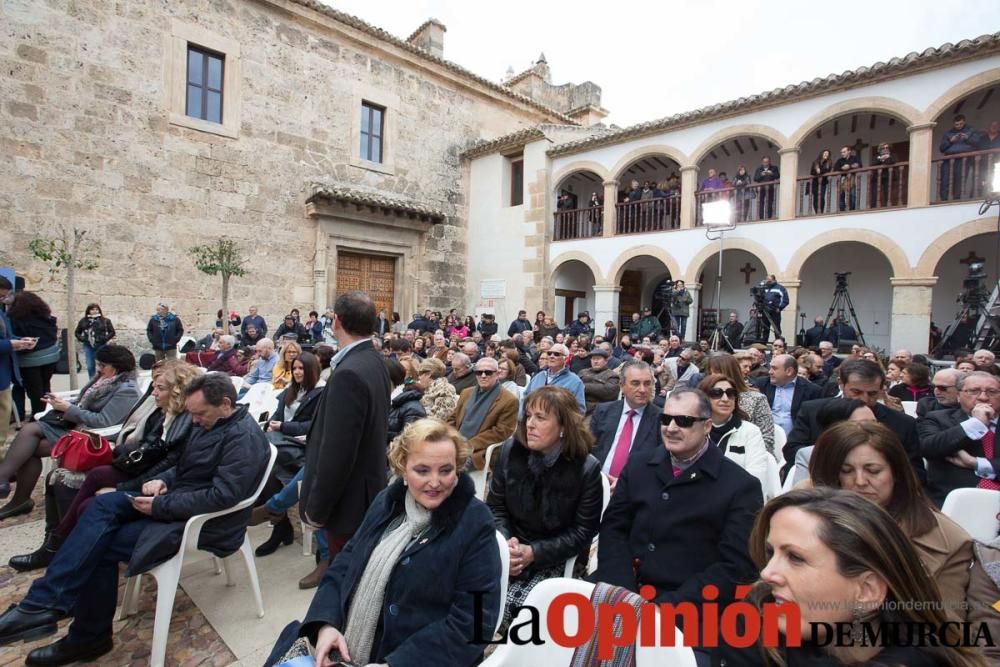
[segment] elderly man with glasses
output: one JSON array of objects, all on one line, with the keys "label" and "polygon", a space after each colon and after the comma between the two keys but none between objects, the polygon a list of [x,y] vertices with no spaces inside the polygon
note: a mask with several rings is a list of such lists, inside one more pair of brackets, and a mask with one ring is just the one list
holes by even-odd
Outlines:
[{"label": "elderly man with glasses", "polygon": [[577,401],[581,414],[586,414],[585,390],[582,380],[566,366],[566,359],[569,354],[568,348],[559,342],[549,347],[544,362],[540,354],[539,365],[539,372],[533,377],[526,388],[522,398],[526,398],[531,392],[543,386],[552,385],[563,387],[572,393]]},{"label": "elderly man with glasses", "polygon": [[503,390],[499,381],[499,368],[497,360],[487,357],[477,360],[473,371],[477,384],[462,391],[455,410],[448,419],[448,423],[456,427],[469,444],[472,453],[467,465],[477,470],[483,470],[485,463],[485,453],[490,444],[502,442],[512,435],[517,425],[518,407],[518,399],[511,393]]},{"label": "elderly man with glasses", "polygon": [[958,406],[950,410],[932,412],[917,422],[923,456],[928,460],[928,486],[931,497],[940,506],[949,492],[957,488],[975,487],[1000,491],[1000,458],[994,444],[998,415],[1000,411],[1000,379],[986,372],[976,371],[962,377],[957,381]]},{"label": "elderly man with glasses", "polygon": [[[635,592],[647,584],[655,588],[654,602],[676,605],[687,601],[702,609],[704,586],[717,586],[719,605],[733,600],[736,584],[753,580],[756,573],[746,547],[755,516],[763,504],[760,482],[710,443],[711,407],[705,393],[687,388],[673,391],[659,416],[661,446],[634,452],[623,468],[600,528],[598,567],[592,579],[621,586]],[[692,633],[695,628],[681,628]]]},{"label": "elderly man with glasses", "polygon": [[951,409],[955,408],[958,404],[958,396],[957,381],[963,374],[952,367],[938,371],[932,378],[933,395],[920,398],[917,404],[917,417],[923,417],[932,412]]}]

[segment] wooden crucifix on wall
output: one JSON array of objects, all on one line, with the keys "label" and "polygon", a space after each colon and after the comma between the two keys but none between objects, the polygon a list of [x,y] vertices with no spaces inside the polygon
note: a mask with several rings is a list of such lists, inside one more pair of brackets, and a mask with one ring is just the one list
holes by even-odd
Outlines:
[{"label": "wooden crucifix on wall", "polygon": [[755,268],[747,261],[746,265],[740,268],[739,271],[745,274],[745,284],[749,285],[751,281],[750,277],[752,273],[756,272],[756,268]]},{"label": "wooden crucifix on wall", "polygon": [[975,263],[981,263],[985,261],[985,259],[976,255],[975,251],[970,251],[968,256],[965,258],[958,261],[962,264],[969,265]]}]

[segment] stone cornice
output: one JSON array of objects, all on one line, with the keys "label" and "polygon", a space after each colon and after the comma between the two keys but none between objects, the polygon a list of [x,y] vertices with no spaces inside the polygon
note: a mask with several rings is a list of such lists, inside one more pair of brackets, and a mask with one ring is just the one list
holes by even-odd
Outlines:
[{"label": "stone cornice", "polygon": [[920,53],[915,52],[883,62],[792,85],[631,126],[603,135],[557,145],[547,150],[550,157],[568,154],[699,124],[762,109],[913,74],[923,71],[995,54],[1000,52],[1000,33],[992,33],[954,44],[948,43],[936,48],[929,48]]},{"label": "stone cornice", "polygon": [[309,187],[310,193],[306,201],[307,204],[322,200],[354,205],[359,210],[366,210],[370,212],[380,212],[386,215],[392,214],[435,224],[443,222],[446,217],[445,211],[424,204],[387,197],[379,194],[360,191],[338,186],[334,186],[317,183],[312,183]]},{"label": "stone cornice", "polygon": [[935,275],[930,277],[902,277],[898,278],[894,277],[890,277],[890,284],[894,287],[934,287],[937,283],[938,279]]}]

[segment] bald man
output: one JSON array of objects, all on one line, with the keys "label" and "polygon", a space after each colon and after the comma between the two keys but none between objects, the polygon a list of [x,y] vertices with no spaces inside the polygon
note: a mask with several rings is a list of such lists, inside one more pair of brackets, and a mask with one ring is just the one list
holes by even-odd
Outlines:
[{"label": "bald man", "polygon": [[754,383],[767,398],[772,410],[772,414],[775,425],[781,427],[787,435],[791,430],[803,402],[821,397],[822,391],[818,386],[798,376],[798,363],[792,355],[781,354],[772,358],[768,371],[768,375],[754,380]]}]

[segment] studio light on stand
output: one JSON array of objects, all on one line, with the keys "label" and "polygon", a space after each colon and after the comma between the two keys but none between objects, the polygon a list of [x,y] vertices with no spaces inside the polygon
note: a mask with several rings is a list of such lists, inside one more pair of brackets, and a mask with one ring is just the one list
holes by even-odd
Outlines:
[{"label": "studio light on stand", "polygon": [[[711,340],[711,349],[716,351],[723,347],[724,334],[722,332],[721,307],[721,292],[723,277],[723,263],[724,233],[737,229],[733,220],[731,204],[728,200],[717,200],[702,205],[702,216],[706,232],[706,236],[710,241],[719,240],[719,252],[716,288],[716,328]],[[730,342],[726,341],[730,349],[735,349]]]}]

